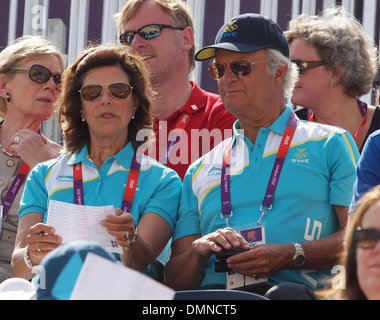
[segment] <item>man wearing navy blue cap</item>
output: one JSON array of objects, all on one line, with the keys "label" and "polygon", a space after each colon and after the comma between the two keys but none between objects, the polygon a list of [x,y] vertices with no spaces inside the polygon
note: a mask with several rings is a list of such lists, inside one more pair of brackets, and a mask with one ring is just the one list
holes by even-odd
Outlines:
[{"label": "man wearing navy blue cap", "polygon": [[[263,294],[269,289],[283,283],[300,284],[313,290],[323,287],[325,281],[330,278],[335,259],[342,247],[343,235],[355,177],[355,167],[359,154],[352,136],[343,129],[299,120],[285,102],[285,98],[290,95],[298,76],[297,67],[290,62],[287,42],[279,26],[269,18],[256,14],[244,14],[233,18],[219,30],[214,44],[201,49],[195,56],[196,60],[214,59],[209,69],[213,79],[217,80],[220,96],[227,110],[239,119],[234,125],[234,136],[215,147],[212,151],[191,165],[184,179],[179,215],[173,237],[172,256],[166,267],[167,284],[177,290],[197,287],[238,289]],[[292,295],[288,293],[286,298],[293,299],[304,298],[306,294]],[[236,255],[228,257],[233,252],[225,252],[232,249]]]}]

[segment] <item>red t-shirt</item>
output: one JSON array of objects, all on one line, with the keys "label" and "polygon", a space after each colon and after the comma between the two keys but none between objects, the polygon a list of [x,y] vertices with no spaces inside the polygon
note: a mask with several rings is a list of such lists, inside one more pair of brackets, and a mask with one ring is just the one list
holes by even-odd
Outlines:
[{"label": "red t-shirt", "polygon": [[[227,138],[232,136],[232,126],[237,119],[225,109],[218,95],[202,90],[195,82],[190,81],[193,87],[191,95],[189,99],[185,105],[173,113],[169,118],[162,120],[155,119],[154,126],[154,131],[156,135],[155,149],[154,144],[147,154],[152,157],[160,161],[177,172],[182,180],[189,165],[222,141]],[[180,142],[176,143],[169,153],[168,161],[164,156],[168,149],[168,137],[173,129],[180,138]],[[181,126],[176,123],[183,121],[187,123],[183,129],[179,129]]]}]

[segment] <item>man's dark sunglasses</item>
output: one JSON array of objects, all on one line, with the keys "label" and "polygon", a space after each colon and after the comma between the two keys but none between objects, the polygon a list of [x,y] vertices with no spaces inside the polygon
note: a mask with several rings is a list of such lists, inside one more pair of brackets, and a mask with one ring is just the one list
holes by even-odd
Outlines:
[{"label": "man's dark sunglasses", "polygon": [[151,24],[143,27],[138,30],[134,31],[125,31],[125,32],[121,34],[119,39],[121,43],[121,44],[129,46],[131,46],[131,45],[136,34],[137,34],[144,39],[149,40],[159,36],[161,32],[164,28],[170,28],[178,30],[184,30],[184,28],[179,27],[170,25],[160,24]]},{"label": "man's dark sunglasses", "polygon": [[353,236],[353,244],[358,248],[374,248],[377,244],[380,239],[380,231],[373,229],[363,229],[359,227],[354,231]]},{"label": "man's dark sunglasses", "polygon": [[313,68],[325,65],[327,64],[323,61],[302,61],[298,59],[292,59],[291,61],[297,65],[299,72],[300,75],[305,71]]},{"label": "man's dark sunglasses", "polygon": [[29,71],[29,77],[32,81],[40,84],[44,84],[47,83],[53,76],[53,80],[56,85],[57,89],[60,90],[61,82],[61,76],[63,75],[59,74],[53,75],[50,70],[45,67],[41,65],[36,64],[28,68],[14,68],[13,67],[12,72],[25,72]]},{"label": "man's dark sunglasses", "polygon": [[[260,63],[265,63],[269,61],[251,61],[247,59],[239,59],[241,60],[236,60],[229,63],[230,68],[233,73],[237,76],[240,77],[249,75],[252,71],[252,65]],[[209,67],[209,71],[211,76],[214,80],[220,80],[224,75],[226,71],[227,67],[227,65],[223,63],[220,63],[212,62]]]}]

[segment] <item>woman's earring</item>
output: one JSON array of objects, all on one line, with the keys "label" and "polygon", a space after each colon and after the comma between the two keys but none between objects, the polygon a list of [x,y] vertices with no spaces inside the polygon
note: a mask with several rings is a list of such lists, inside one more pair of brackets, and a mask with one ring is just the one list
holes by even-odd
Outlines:
[{"label": "woman's earring", "polygon": [[84,116],[82,114],[81,116],[82,122],[85,122]]},{"label": "woman's earring", "polygon": [[135,114],[133,114],[132,119],[133,121],[135,118]]},{"label": "woman's earring", "polygon": [[8,103],[11,101],[10,94],[9,92],[6,92],[6,98]]}]

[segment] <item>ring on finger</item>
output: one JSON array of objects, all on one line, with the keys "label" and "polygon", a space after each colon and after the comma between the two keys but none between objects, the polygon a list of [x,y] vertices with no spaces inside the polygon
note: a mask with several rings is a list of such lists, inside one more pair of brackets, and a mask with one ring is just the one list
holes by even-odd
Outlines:
[{"label": "ring on finger", "polygon": [[40,247],[40,242],[37,242],[35,243],[36,249],[37,252],[41,252],[42,251]]},{"label": "ring on finger", "polygon": [[20,136],[16,136],[14,139],[15,144],[19,144],[19,140],[22,138]]},{"label": "ring on finger", "polygon": [[129,240],[129,233],[130,232],[126,231],[126,235],[125,236],[124,241]]}]

